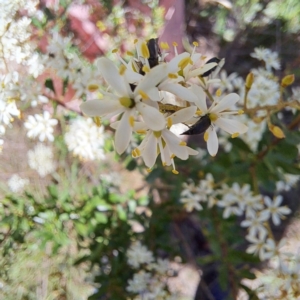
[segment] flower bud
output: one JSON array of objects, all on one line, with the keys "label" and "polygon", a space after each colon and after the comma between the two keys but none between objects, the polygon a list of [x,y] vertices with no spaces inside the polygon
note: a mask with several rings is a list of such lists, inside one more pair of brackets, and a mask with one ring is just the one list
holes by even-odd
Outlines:
[{"label": "flower bud", "polygon": [[281,82],[281,87],[285,88],[286,87],[292,84],[293,84],[293,83],[295,79],[295,78],[294,74],[290,74],[292,75],[288,75],[283,78]]},{"label": "flower bud", "polygon": [[269,125],[269,129],[275,137],[280,139],[285,138],[285,135],[281,128],[277,127],[279,126],[275,126],[271,124]]},{"label": "flower bud", "polygon": [[252,85],[254,80],[254,76],[252,72],[251,72],[247,75],[245,85],[246,89],[250,90],[250,89]]}]

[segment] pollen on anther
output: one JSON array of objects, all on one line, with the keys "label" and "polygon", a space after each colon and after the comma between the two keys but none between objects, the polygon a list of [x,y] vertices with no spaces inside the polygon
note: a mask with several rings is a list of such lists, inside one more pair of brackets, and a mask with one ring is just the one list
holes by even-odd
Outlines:
[{"label": "pollen on anther", "polygon": [[239,136],[239,133],[234,133],[230,136],[233,138],[235,138]]},{"label": "pollen on anther", "polygon": [[142,68],[142,70],[144,73],[148,73],[150,70],[150,68],[146,65],[145,64]]},{"label": "pollen on anther", "polygon": [[209,137],[209,134],[207,130],[204,134],[204,138],[205,142],[207,142]]},{"label": "pollen on anther", "polygon": [[119,73],[120,75],[124,75],[125,71],[126,71],[126,67],[123,65],[121,65],[119,69]]},{"label": "pollen on anther", "polygon": [[162,162],[163,167],[167,166],[166,165],[166,162]]},{"label": "pollen on anther", "polygon": [[197,110],[196,113],[196,115],[201,116],[203,114],[201,110]]},{"label": "pollen on anther", "polygon": [[92,84],[88,85],[88,88],[89,92],[94,92],[98,90],[99,86],[96,84]]},{"label": "pollen on anther", "polygon": [[172,41],[172,45],[175,47],[177,47],[178,46],[177,42],[174,41],[173,43]]},{"label": "pollen on anther", "polygon": [[145,170],[149,173],[153,170],[149,168],[148,168]]},{"label": "pollen on anther", "polygon": [[174,159],[176,156],[177,155],[173,154],[170,156],[170,159]]},{"label": "pollen on anther", "polygon": [[134,43],[135,45],[138,41],[138,39],[134,39]]},{"label": "pollen on anther", "polygon": [[130,116],[129,119],[129,123],[131,127],[133,127],[135,122],[135,121],[133,116]]},{"label": "pollen on anther", "polygon": [[140,96],[141,96],[143,100],[145,100],[149,98],[148,96],[144,91],[140,90],[138,92]]},{"label": "pollen on anther", "polygon": [[169,117],[167,120],[167,127],[170,128],[173,124],[173,122],[171,118]]},{"label": "pollen on anther", "polygon": [[172,172],[173,174],[178,175],[179,173],[177,170],[173,169]]},{"label": "pollen on anther", "polygon": [[170,79],[174,79],[178,78],[178,75],[174,73],[169,73],[168,76]]},{"label": "pollen on anther", "polygon": [[146,130],[137,130],[136,132],[139,134],[146,134]]},{"label": "pollen on anther", "polygon": [[186,146],[187,145],[186,142],[182,141],[178,144],[181,146]]},{"label": "pollen on anther", "polygon": [[150,56],[149,50],[147,45],[144,41],[141,45],[141,53],[144,58],[149,58]]},{"label": "pollen on anther", "polygon": [[199,43],[198,45],[198,42],[194,41],[193,44],[195,47],[198,47]]},{"label": "pollen on anther", "polygon": [[117,50],[116,48],[112,50],[112,53],[117,53],[118,52],[118,48]]},{"label": "pollen on anther", "polygon": [[129,56],[134,56],[134,54],[130,51],[126,51],[126,54]]},{"label": "pollen on anther", "polygon": [[244,111],[243,110],[239,110],[238,113],[239,115],[244,114]]},{"label": "pollen on anther", "polygon": [[169,44],[166,42],[161,42],[160,44],[160,48],[164,50],[169,50]]},{"label": "pollen on anther", "polygon": [[216,94],[217,97],[220,97],[222,93],[221,89],[217,89]]}]

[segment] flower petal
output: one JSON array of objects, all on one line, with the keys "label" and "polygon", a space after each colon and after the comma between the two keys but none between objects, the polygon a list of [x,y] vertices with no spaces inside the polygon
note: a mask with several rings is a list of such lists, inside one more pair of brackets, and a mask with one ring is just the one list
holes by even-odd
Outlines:
[{"label": "flower petal", "polygon": [[208,151],[211,156],[215,156],[217,154],[218,150],[218,140],[217,135],[215,130],[211,125],[207,130],[208,134],[207,147]]},{"label": "flower petal", "polygon": [[180,54],[171,59],[168,63],[168,73],[177,73],[179,71],[179,67],[178,65],[181,60],[185,58],[190,56],[191,55],[187,52],[184,52]]},{"label": "flower petal", "polygon": [[169,92],[177,96],[183,100],[192,102],[196,102],[197,100],[197,96],[192,92],[188,89],[184,87],[179,84],[175,84],[171,82],[167,82],[160,85],[159,84],[159,89],[165,91]]},{"label": "flower petal", "polygon": [[97,100],[90,100],[83,103],[80,106],[81,111],[88,116],[93,117],[98,116],[102,116],[119,110],[123,108],[122,107],[118,100],[116,101],[111,99],[105,100],[101,100],[95,99]]},{"label": "flower petal", "polygon": [[145,148],[142,155],[145,164],[148,168],[152,168],[155,163],[157,156],[157,140],[153,134],[151,133],[148,138]]},{"label": "flower petal", "polygon": [[247,126],[240,122],[236,120],[230,119],[228,119],[220,117],[213,123],[225,131],[231,134],[237,133],[242,134],[246,132],[247,132],[248,128]]},{"label": "flower petal", "polygon": [[128,96],[126,84],[123,77],[119,74],[119,72],[117,68],[112,61],[104,57],[102,57],[97,61],[97,65],[101,74],[110,86],[121,96]]},{"label": "flower petal", "polygon": [[192,106],[185,108],[178,111],[169,116],[169,118],[171,118],[173,124],[182,123],[192,118],[195,114],[197,107],[195,106]]},{"label": "flower petal", "polygon": [[165,128],[166,122],[164,117],[157,109],[145,104],[142,102],[138,102],[136,105],[136,109],[139,111],[142,116],[144,121],[151,130],[157,131],[161,130]]},{"label": "flower petal", "polygon": [[237,102],[239,101],[239,95],[235,93],[230,93],[221,99],[219,103],[215,104],[217,105],[213,107],[210,112],[215,113],[217,113],[216,114],[229,108]]},{"label": "flower petal", "polygon": [[199,68],[195,69],[189,73],[189,78],[195,77],[202,74],[215,67],[216,65],[217,67],[217,63],[210,63],[206,64]]},{"label": "flower petal", "polygon": [[205,113],[207,112],[206,95],[204,91],[201,87],[196,85],[192,85],[190,89],[191,89],[194,94],[197,95],[196,101],[193,102],[197,105],[199,109]]},{"label": "flower petal", "polygon": [[168,130],[166,129],[162,131],[162,134],[163,138],[168,146],[169,149],[171,153],[176,155],[178,157],[183,160],[186,160],[188,157],[188,152],[185,146],[180,145],[181,140],[174,134]]},{"label": "flower petal", "polygon": [[131,137],[132,133],[132,128],[129,121],[129,118],[132,112],[130,111],[125,111],[121,119],[118,127],[115,134],[115,147],[116,151],[118,154],[122,154],[127,148],[130,142]]}]

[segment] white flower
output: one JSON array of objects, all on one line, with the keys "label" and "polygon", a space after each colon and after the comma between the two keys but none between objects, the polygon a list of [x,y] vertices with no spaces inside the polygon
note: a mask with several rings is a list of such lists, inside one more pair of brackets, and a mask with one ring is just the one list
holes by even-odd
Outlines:
[{"label": "white flower", "polygon": [[273,201],[267,196],[264,197],[264,201],[267,207],[262,213],[264,213],[269,216],[268,217],[272,216],[272,220],[274,224],[275,225],[279,225],[284,217],[284,215],[290,214],[291,213],[291,209],[290,209],[286,206],[280,206],[281,202],[282,204],[283,197],[280,195],[279,195],[275,197]]},{"label": "white flower", "polygon": [[[119,72],[113,63],[109,60],[105,58],[98,59],[98,66],[102,74],[105,79],[113,89],[116,94],[108,93],[104,93],[105,99],[101,100],[91,100],[84,103],[81,106],[82,111],[89,116],[105,116],[110,115],[112,116],[122,114],[122,116],[115,133],[115,145],[116,151],[120,154],[125,151],[129,144],[137,112],[141,115],[147,126],[153,130],[162,130],[165,126],[165,120],[162,114],[159,112],[157,103],[149,100],[148,91],[157,86],[161,81],[167,77],[167,68],[166,64],[159,65],[151,69],[142,79],[134,89],[133,92],[130,85],[121,74],[123,74],[122,68]],[[155,99],[158,101],[161,99]]]},{"label": "white flower", "polygon": [[134,128],[137,132],[141,132],[146,133],[146,135],[142,142],[132,153],[133,157],[142,157],[147,167],[151,169],[155,163],[157,156],[158,156],[157,149],[159,149],[161,157],[162,164],[168,166],[172,164],[173,168],[172,172],[176,174],[178,173],[175,168],[174,157],[176,156],[181,159],[184,160],[188,159],[189,155],[196,155],[198,152],[186,146],[186,143],[182,141],[174,134],[169,130],[173,125],[187,120],[193,116],[196,110],[196,107],[188,107],[178,111],[167,117],[166,122],[168,127],[158,131],[154,131],[149,128],[147,128],[147,124],[143,123],[136,123],[136,126]]},{"label": "white flower", "polygon": [[64,138],[67,145],[69,151],[72,151],[75,156],[79,156],[81,159],[96,160],[101,160],[105,158],[104,149],[103,151],[104,143],[104,136],[103,132],[104,130],[103,126],[98,127],[90,118],[86,119],[80,118],[76,118],[75,120],[71,121],[70,128],[65,134]]},{"label": "white flower", "polygon": [[247,235],[246,238],[251,244],[250,245],[246,250],[247,253],[258,255],[261,260],[264,260],[268,258],[268,255],[266,255],[268,249],[266,243],[266,233],[262,232],[260,232],[258,236],[259,237],[257,237],[253,235]]},{"label": "white flower", "polygon": [[43,177],[54,172],[56,168],[56,165],[53,159],[53,153],[51,148],[40,143],[38,144],[37,144],[33,150],[29,150],[27,154],[28,156],[28,163],[30,167],[31,168],[37,171],[40,176]]},{"label": "white flower", "polygon": [[212,104],[208,109],[207,107],[206,100],[206,96],[202,88],[198,86],[194,85],[191,88],[197,96],[197,100],[195,103],[199,110],[198,114],[203,117],[204,116],[208,116],[211,124],[204,134],[204,139],[207,143],[208,152],[209,152],[211,156],[216,156],[218,149],[218,140],[216,132],[215,125],[219,127],[233,136],[231,137],[236,137],[240,134],[245,133],[248,129],[248,127],[240,122],[232,119],[225,118],[223,117],[227,115],[238,114],[238,111],[230,111],[230,108],[239,100],[239,96],[234,93],[229,94],[222,98],[218,103],[214,102]]},{"label": "white flower", "polygon": [[188,190],[183,190],[181,194],[180,202],[183,203],[185,208],[187,212],[190,212],[194,210],[194,209],[199,211],[200,210],[204,209],[203,208],[200,203],[201,199],[201,197],[197,194],[193,194]]},{"label": "white flower", "polygon": [[137,241],[137,242],[131,245],[127,252],[128,262],[129,265],[135,268],[139,268],[141,264],[149,264],[153,262],[154,260],[154,258],[152,252],[148,250],[146,246],[144,246],[139,242],[141,241]]},{"label": "white flower", "polygon": [[129,279],[128,281],[128,285],[126,289],[127,291],[135,293],[141,293],[147,290],[147,285],[149,284],[151,276],[151,274],[146,272],[142,270],[138,273],[134,274],[133,279]]},{"label": "white flower", "polygon": [[247,219],[241,222],[241,226],[244,227],[248,227],[249,229],[249,234],[253,236],[255,236],[257,233],[262,234],[267,234],[267,229],[264,225],[264,222],[268,220],[269,219],[268,215],[258,213],[258,214],[251,210],[248,214],[247,217]]},{"label": "white flower", "polygon": [[30,180],[21,178],[18,174],[13,174],[8,181],[8,186],[11,191],[15,193],[17,193],[22,192],[25,186],[29,184],[29,181]]},{"label": "white flower", "polygon": [[269,49],[259,48],[255,48],[254,51],[255,52],[251,54],[251,56],[259,60],[260,60],[264,61],[266,65],[266,69],[271,72],[271,68],[278,70],[280,69],[280,63],[278,57],[278,53],[274,52],[273,52]]},{"label": "white flower", "polygon": [[6,125],[9,125],[13,119],[13,116],[18,116],[20,115],[20,111],[17,108],[15,101],[11,100],[9,101],[5,101],[1,99],[0,100],[0,123],[2,123]]},{"label": "white flower", "polygon": [[30,138],[34,138],[38,137],[41,142],[48,140],[48,141],[53,142],[54,140],[53,131],[54,131],[53,127],[59,122],[55,119],[51,119],[50,113],[48,111],[44,111],[43,115],[40,115],[36,114],[33,116],[30,115],[27,120],[24,124],[28,131],[27,136]]}]

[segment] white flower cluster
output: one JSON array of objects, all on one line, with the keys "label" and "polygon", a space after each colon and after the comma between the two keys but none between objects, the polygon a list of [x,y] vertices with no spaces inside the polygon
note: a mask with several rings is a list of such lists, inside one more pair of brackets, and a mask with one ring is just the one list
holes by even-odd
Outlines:
[{"label": "white flower cluster", "polygon": [[59,123],[56,119],[51,119],[50,113],[48,111],[44,111],[43,115],[35,114],[34,116],[30,115],[27,120],[24,124],[25,127],[28,131],[27,135],[28,137],[33,139],[38,137],[41,142],[45,141],[49,140],[47,141],[53,142],[54,140],[53,131],[54,131],[53,127]]},{"label": "white flower cluster", "polygon": [[[174,43],[175,57],[167,63],[164,60],[167,55],[166,51],[169,46],[165,43],[161,43],[162,52],[161,53],[155,39],[151,39],[147,42],[140,40],[136,41],[137,58],[132,57],[127,64],[121,57],[122,64],[118,70],[113,62],[106,58],[100,58],[97,62],[98,70],[109,85],[109,91],[103,93],[103,99],[89,100],[81,105],[82,112],[91,117],[99,116],[111,120],[120,114],[120,120],[112,123],[111,127],[115,129],[115,149],[121,155],[129,146],[131,139],[132,132],[143,134],[144,138],[140,145],[132,151],[133,158],[141,157],[150,171],[153,167],[159,154],[164,166],[173,166],[173,173],[177,174],[174,161],[174,156],[186,161],[190,155],[196,155],[197,151],[187,147],[185,142],[172,132],[171,127],[175,124],[183,123],[189,126],[183,134],[189,135],[204,133],[204,139],[207,143],[208,152],[213,156],[217,155],[218,147],[217,128],[221,128],[227,132],[234,138],[247,131],[247,126],[240,122],[227,116],[244,113],[233,106],[239,101],[239,95],[231,93],[215,100],[208,90],[209,86],[219,82],[215,77],[220,69],[215,59],[203,64],[205,57],[195,51],[197,44],[191,54],[186,52],[179,54]],[[180,105],[169,104],[166,92],[176,96]],[[196,79],[197,84],[190,79]],[[209,106],[206,104],[209,99]]]},{"label": "white flower cluster", "polygon": [[67,145],[69,151],[73,152],[74,155],[82,159],[87,160],[101,160],[105,158],[104,150],[103,150],[105,139],[104,132],[104,127],[96,125],[91,118],[86,119],[79,117],[74,120],[72,120],[69,129],[65,134],[64,138]]},{"label": "white flower cluster", "polygon": [[25,187],[25,186],[29,184],[29,180],[25,178],[25,179],[20,177],[18,174],[15,174],[11,176],[7,183],[10,190],[14,193],[19,193],[23,191]]},{"label": "white flower cluster", "polygon": [[170,264],[169,260],[165,259],[159,259],[155,260],[152,252],[150,251],[138,241],[138,242],[133,243],[127,252],[128,262],[129,265],[138,271],[138,272],[134,274],[133,278],[128,281],[127,291],[138,295],[133,299],[140,300],[153,300],[157,299],[172,300],[178,299],[177,294],[171,294],[167,286],[168,272],[171,271]]},{"label": "white flower cluster", "polygon": [[28,158],[28,163],[30,167],[34,170],[36,170],[41,177],[44,177],[54,172],[56,168],[56,162],[55,164],[52,148],[48,147],[41,143],[38,143],[33,150],[29,150],[27,154]]},{"label": "white flower cluster", "polygon": [[198,210],[202,208],[201,203],[208,203],[209,207],[216,205],[223,208],[223,218],[227,218],[233,215],[240,216],[244,214],[246,218],[240,225],[248,229],[248,234],[245,238],[251,243],[246,252],[251,253],[258,254],[260,259],[263,260],[270,258],[276,250],[276,245],[273,237],[269,235],[269,219],[272,219],[273,224],[277,226],[281,223],[281,219],[285,219],[283,218],[292,211],[286,206],[281,206],[283,199],[282,195],[275,196],[273,200],[269,196],[253,195],[249,184],[240,187],[238,183],[234,183],[231,187],[225,184],[217,189],[211,174],[207,174],[205,179],[200,181],[197,186],[193,183],[183,185],[183,190],[181,194],[181,201],[185,206],[187,211],[190,212],[194,209]]}]

